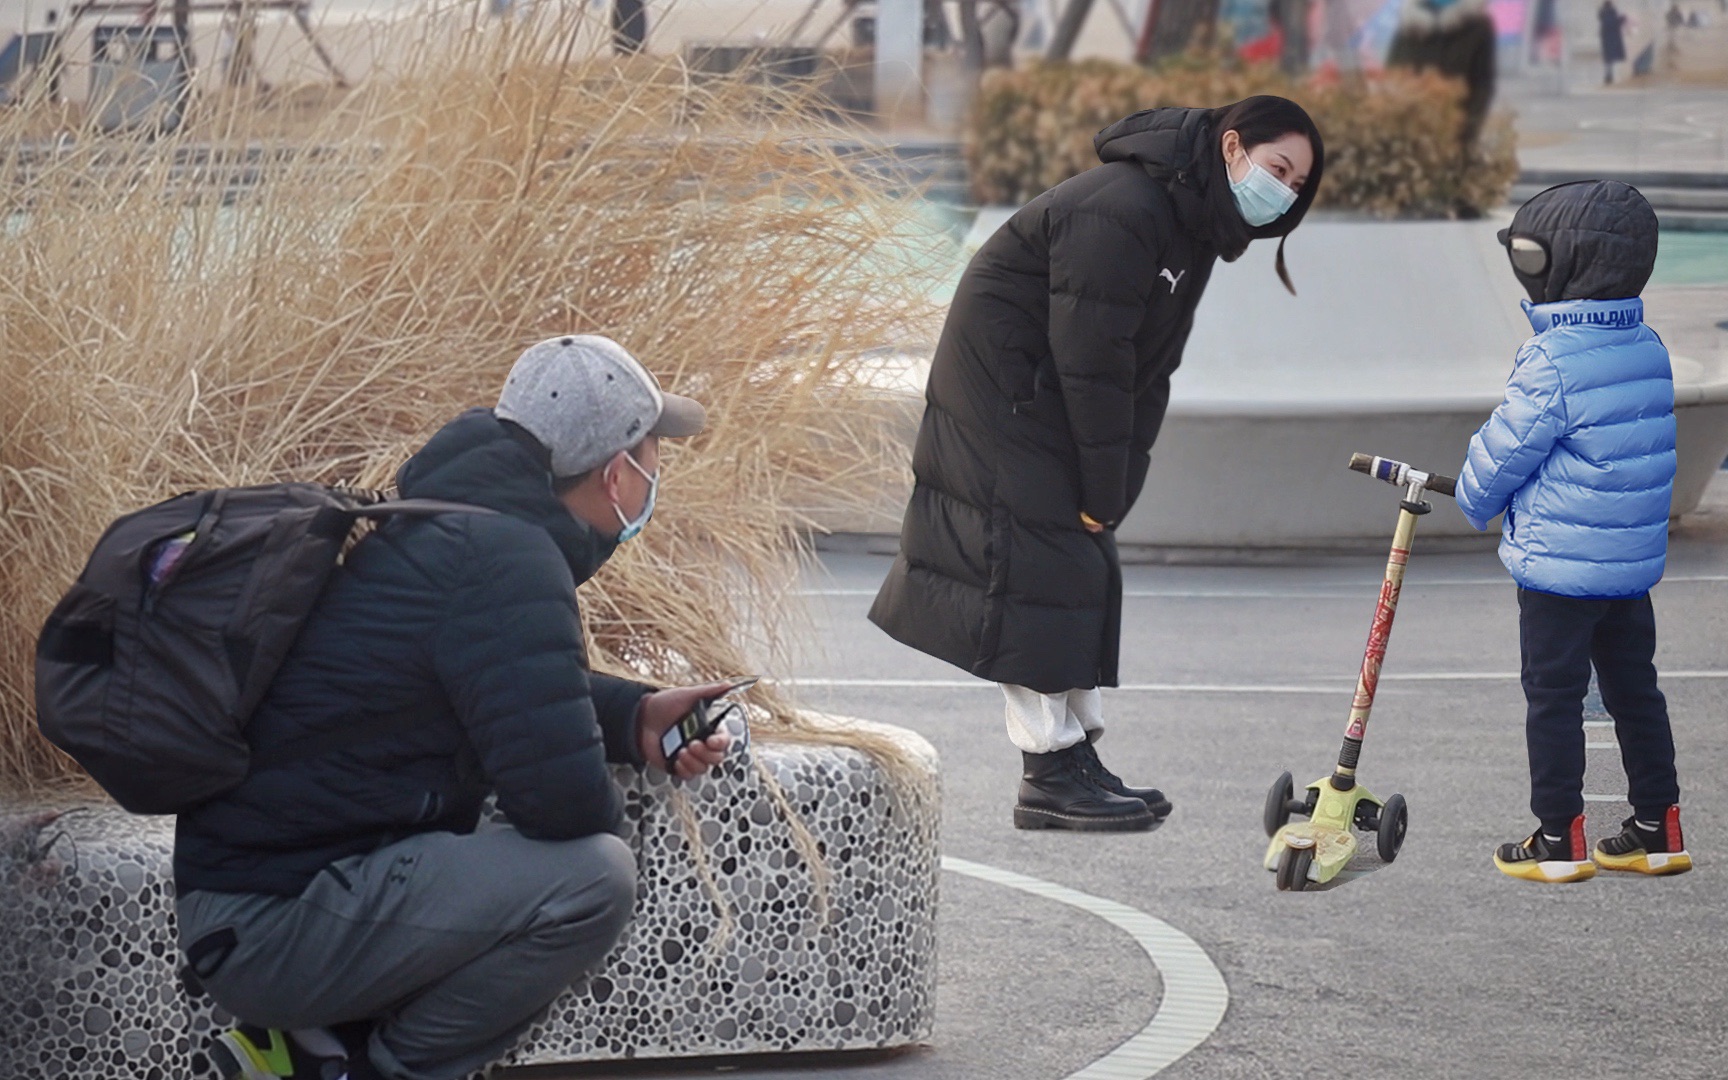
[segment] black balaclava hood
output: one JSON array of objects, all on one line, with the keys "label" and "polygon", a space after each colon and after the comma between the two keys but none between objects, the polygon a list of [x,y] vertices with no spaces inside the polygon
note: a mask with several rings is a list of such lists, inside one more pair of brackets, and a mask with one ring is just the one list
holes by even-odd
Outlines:
[{"label": "black balaclava hood", "polygon": [[[1211,246],[1226,263],[1238,259],[1253,239],[1280,237],[1277,259],[1278,275],[1289,291],[1295,292],[1284,262],[1282,239],[1299,225],[1314,200],[1324,169],[1324,144],[1312,120],[1300,106],[1284,98],[1262,95],[1216,109],[1158,108],[1135,113],[1101,130],[1093,141],[1101,161],[1133,160],[1167,180],[1180,220],[1189,231]],[[1249,227],[1237,209],[1220,147],[1223,131],[1238,129],[1249,148],[1293,132],[1307,136],[1316,159],[1307,182],[1290,210],[1267,226]]]},{"label": "black balaclava hood", "polygon": [[1509,228],[1502,233],[1504,244],[1512,237],[1527,237],[1540,243],[1548,252],[1548,265],[1541,275],[1528,275],[1513,267],[1513,271],[1535,304],[1572,300],[1602,300],[1638,297],[1652,275],[1658,248],[1658,220],[1651,206],[1636,188],[1618,181],[1592,180],[1564,184],[1541,191],[1517,211]]}]

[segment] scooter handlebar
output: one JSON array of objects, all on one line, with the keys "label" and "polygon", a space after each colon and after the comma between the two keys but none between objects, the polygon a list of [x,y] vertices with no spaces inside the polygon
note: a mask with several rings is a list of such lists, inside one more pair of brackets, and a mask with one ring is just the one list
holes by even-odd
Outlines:
[{"label": "scooter handlebar", "polygon": [[1436,473],[1423,473],[1402,462],[1360,453],[1353,453],[1348,468],[1399,486],[1404,486],[1416,479],[1421,479],[1425,489],[1455,498],[1456,478]]}]

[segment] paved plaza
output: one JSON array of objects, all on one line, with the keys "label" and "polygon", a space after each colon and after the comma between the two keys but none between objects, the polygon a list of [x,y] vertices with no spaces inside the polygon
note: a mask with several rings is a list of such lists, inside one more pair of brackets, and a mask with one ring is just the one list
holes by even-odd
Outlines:
[{"label": "paved plaza", "polygon": [[[1154,917],[1198,946],[1229,990],[1223,1020],[1197,1048],[1156,1074],[1176,1080],[1321,1077],[1719,1077],[1728,1031],[1728,944],[1720,878],[1728,826],[1728,472],[1714,483],[1704,509],[1674,532],[1668,576],[1656,593],[1663,677],[1676,729],[1689,839],[1700,868],[1673,880],[1610,875],[1567,887],[1516,882],[1494,871],[1490,849],[1529,830],[1514,591],[1487,540],[1475,551],[1427,554],[1418,538],[1363,759],[1363,779],[1376,794],[1405,793],[1412,811],[1409,838],[1398,862],[1325,893],[1279,893],[1262,867],[1261,801],[1273,777],[1288,767],[1304,782],[1328,771],[1341,734],[1384,556],[1312,557],[1258,565],[1135,565],[1127,568],[1122,689],[1105,692],[1110,727],[1102,753],[1129,780],[1162,785],[1178,809],[1153,833],[1113,836],[1016,832],[1009,823],[1019,759],[1005,738],[998,691],[893,642],[864,619],[889,560],[879,555],[827,553],[805,582],[815,633],[795,665],[798,697],[809,707],[905,725],[930,739],[943,758],[945,857],[1010,871]],[[1193,1012],[1193,1002],[1166,997],[1162,967],[1195,984],[1189,958],[1153,946],[1152,960],[1118,924],[1082,908],[951,871],[942,878],[939,1005],[933,1046],[900,1054],[731,1063],[729,1077],[825,1076],[854,1080],[1128,1078],[1148,1070],[1088,1068],[1165,1013]],[[1586,786],[1592,836],[1612,832],[1628,812],[1610,725],[1593,714]],[[641,1068],[631,1076],[691,1075],[691,1069]],[[1397,497],[1388,490],[1388,532]]]},{"label": "paved plaza", "polygon": [[[1721,1080],[1728,1072],[1728,573],[1728,470],[1722,471],[1699,509],[1673,530],[1667,576],[1655,593],[1662,681],[1673,719],[1693,873],[1666,880],[1610,874],[1565,887],[1516,882],[1494,870],[1492,848],[1530,832],[1515,594],[1490,537],[1416,543],[1360,768],[1368,789],[1409,799],[1409,837],[1395,865],[1366,861],[1340,886],[1307,894],[1279,893],[1265,869],[1261,811],[1268,785],[1287,768],[1301,785],[1330,771],[1339,745],[1385,560],[1384,548],[1353,553],[1137,552],[1125,568],[1121,687],[1105,691],[1104,759],[1130,783],[1160,786],[1177,806],[1170,818],[1148,833],[1115,835],[1015,831],[1011,823],[1021,758],[1007,740],[998,688],[896,643],[865,618],[890,564],[893,537],[839,537],[827,542],[798,585],[808,622],[794,655],[762,665],[805,709],[905,726],[930,741],[941,757],[943,822],[936,1027],[929,1045],[891,1052],[541,1067],[509,1071],[518,1080],[602,1077],[881,1080],[1234,1080],[1494,1078]],[[1533,77],[1503,84],[1499,103],[1518,112],[1521,163],[1529,175],[1595,174],[1712,190],[1705,212],[1719,215],[1728,199],[1728,88],[1596,85],[1584,65],[1564,95]],[[1728,371],[1728,233],[1674,235],[1663,240],[1688,254],[1646,292],[1647,317],[1675,354]],[[1611,720],[1593,704],[1587,716],[1590,839],[1614,833],[1629,811]],[[1389,542],[1399,494],[1381,485]],[[1452,460],[1411,463],[1454,473],[1465,449]],[[1218,490],[1217,500],[1255,499],[1254,490]],[[1500,285],[1512,305],[1518,295],[1509,271]]]},{"label": "paved plaza", "polygon": [[1562,94],[1553,75],[1506,78],[1498,89],[1495,107],[1514,110],[1519,134],[1519,161],[1527,172],[1602,172],[1622,174],[1671,174],[1718,186],[1728,184],[1728,87],[1684,85],[1644,80],[1604,87],[1591,71],[1573,71]]},{"label": "paved plaza", "polygon": [[[630,1067],[628,1076],[833,1077],[839,1080],[1048,1080],[1377,1078],[1620,1077],[1721,1078],[1728,1031],[1728,931],[1719,868],[1728,850],[1728,472],[1720,473],[1700,510],[1673,532],[1668,575],[1656,592],[1660,666],[1676,732],[1688,837],[1699,869],[1672,880],[1606,874],[1574,886],[1514,882],[1493,869],[1491,848],[1530,830],[1514,591],[1490,540],[1426,551],[1419,533],[1361,766],[1370,790],[1409,798],[1411,831],[1399,861],[1323,893],[1280,894],[1262,865],[1261,805],[1269,783],[1286,768],[1302,783],[1328,772],[1341,736],[1385,555],[1237,557],[1127,567],[1122,688],[1106,692],[1105,758],[1130,782],[1159,784],[1178,807],[1158,830],[1125,837],[1016,832],[1009,824],[1020,760],[1003,734],[1002,701],[995,688],[891,641],[864,617],[889,564],[886,538],[826,552],[804,581],[814,632],[791,668],[797,696],[806,707],[903,725],[927,737],[942,755],[944,810],[939,999],[933,1044],[911,1052]],[[1690,173],[1707,185],[1728,173],[1728,91],[1660,86],[1599,88],[1582,79],[1564,97],[1532,82],[1506,84],[1500,102],[1518,111],[1526,169],[1613,175]],[[1719,363],[1728,316],[1728,261],[1650,288],[1647,317],[1677,354]],[[1610,721],[1590,712],[1587,788],[1591,838],[1614,832],[1629,811]],[[546,1077],[621,1075],[617,1066],[544,1071]],[[1207,996],[1208,977],[1228,992],[1221,1015]],[[1173,1037],[1196,1047],[1163,1067]],[[1387,491],[1388,535],[1397,497]]]}]

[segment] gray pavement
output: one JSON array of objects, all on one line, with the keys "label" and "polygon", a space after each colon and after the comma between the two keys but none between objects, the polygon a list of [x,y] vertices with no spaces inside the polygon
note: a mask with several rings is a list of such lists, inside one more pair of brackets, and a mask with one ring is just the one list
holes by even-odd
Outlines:
[{"label": "gray pavement", "polygon": [[[1173,1078],[1400,1077],[1721,1077],[1728,1038],[1728,912],[1722,904],[1728,807],[1728,472],[1714,484],[1706,508],[1674,533],[1668,580],[1657,590],[1660,654],[1678,742],[1688,837],[1700,868],[1674,880],[1605,875],[1574,886],[1543,886],[1505,879],[1490,864],[1491,847],[1529,831],[1514,593],[1491,550],[1433,555],[1417,543],[1363,760],[1364,782],[1382,796],[1401,790],[1411,802],[1410,836],[1398,863],[1328,893],[1280,895],[1259,862],[1265,842],[1258,820],[1266,786],[1285,767],[1305,782],[1326,772],[1336,751],[1383,558],[1311,558],[1273,566],[1151,565],[1127,568],[1123,683],[1212,688],[1108,691],[1104,755],[1126,778],[1163,785],[1178,807],[1152,834],[1094,837],[1013,831],[1008,820],[1018,770],[993,686],[919,686],[965,676],[890,641],[863,618],[886,558],[829,554],[808,578],[814,634],[794,665],[808,706],[901,724],[924,734],[941,752],[944,778],[944,853],[1042,878],[1147,911],[1192,936],[1220,969],[1232,996],[1226,1019],[1209,1040],[1159,1075]],[[855,1080],[1063,1078],[1137,1031],[1161,1003],[1158,977],[1125,936],[1093,917],[950,873],[942,878],[939,1012],[932,1046],[906,1054],[753,1062],[728,1070],[735,1077],[821,1076]],[[1625,791],[1614,752],[1590,750],[1586,791],[1612,796]],[[1621,801],[1590,804],[1591,835],[1613,832],[1628,809]],[[1321,694],[1256,689],[1319,686]],[[692,1075],[689,1066],[640,1075]]]},{"label": "gray pavement", "polygon": [[1516,111],[1521,166],[1525,171],[1609,171],[1625,173],[1666,173],[1718,179],[1728,175],[1728,88],[1654,82],[1608,86],[1599,85],[1599,74],[1574,83],[1565,94],[1555,93],[1552,84],[1536,79],[1508,79],[1500,85],[1496,105]]}]

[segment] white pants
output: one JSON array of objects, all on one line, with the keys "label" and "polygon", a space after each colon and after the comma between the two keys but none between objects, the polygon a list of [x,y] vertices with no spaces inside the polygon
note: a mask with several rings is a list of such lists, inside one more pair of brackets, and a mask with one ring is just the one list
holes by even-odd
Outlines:
[{"label": "white pants", "polygon": [[1000,684],[1006,699],[1006,724],[1009,738],[1017,748],[1026,753],[1043,754],[1062,750],[1102,734],[1101,695],[1097,688],[1045,694],[1017,685]]}]

